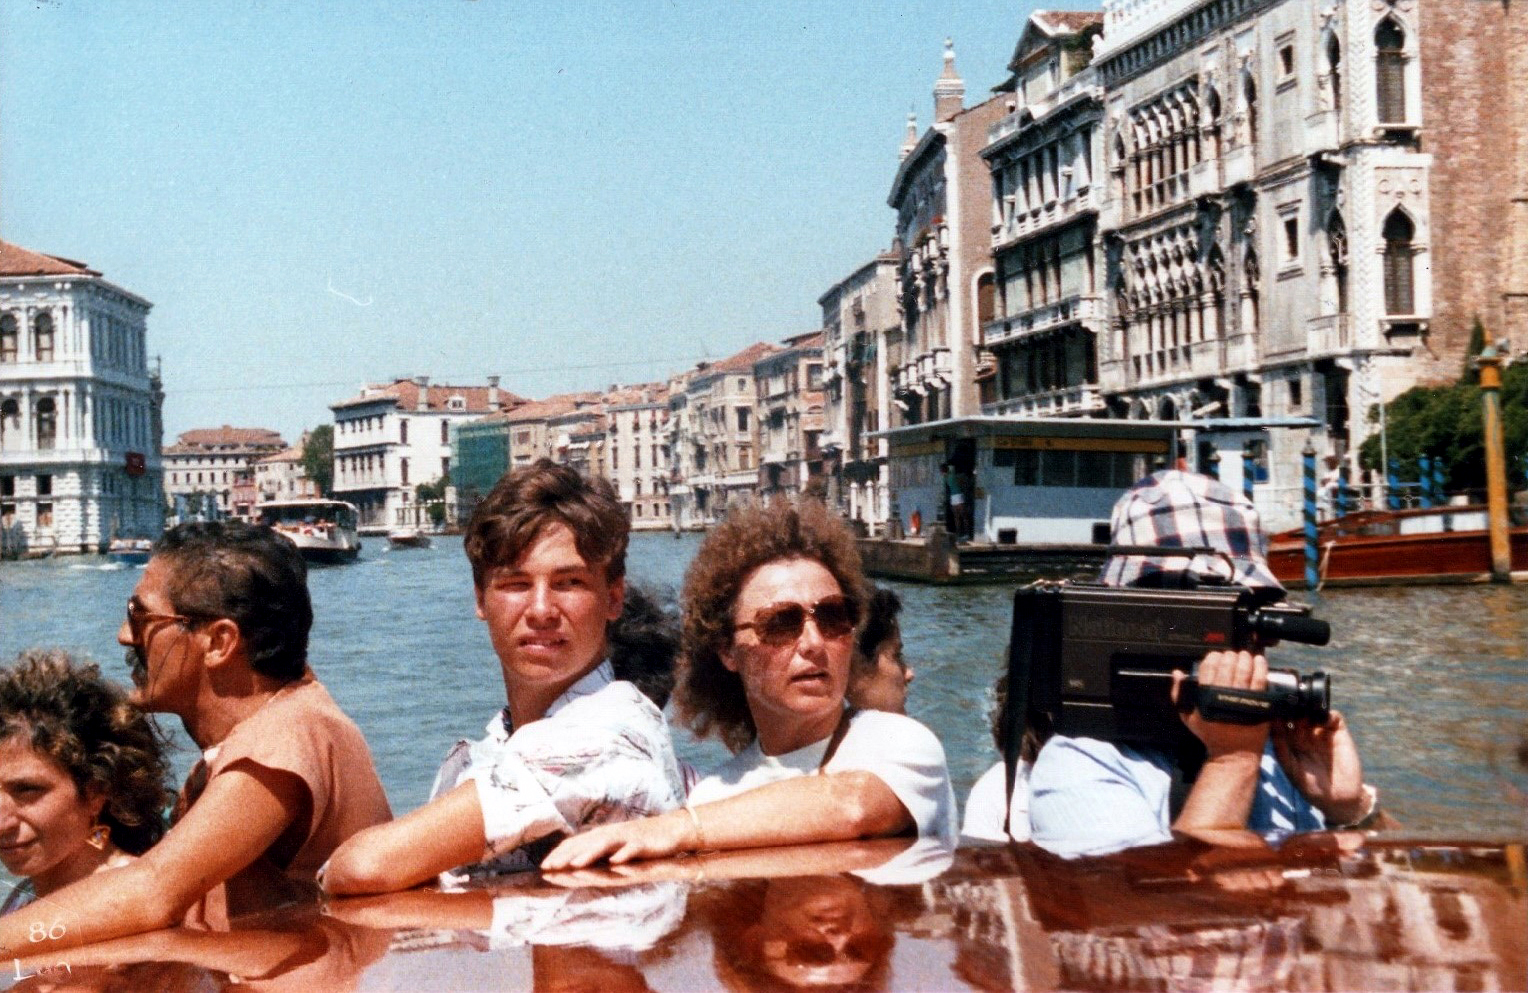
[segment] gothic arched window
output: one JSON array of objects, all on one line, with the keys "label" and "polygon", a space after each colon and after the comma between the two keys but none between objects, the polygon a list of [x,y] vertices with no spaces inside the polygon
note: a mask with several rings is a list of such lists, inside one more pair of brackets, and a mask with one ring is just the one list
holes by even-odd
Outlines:
[{"label": "gothic arched window", "polygon": [[1413,257],[1414,224],[1401,209],[1397,208],[1389,214],[1383,228],[1385,313],[1393,315],[1408,315],[1415,312]]},{"label": "gothic arched window", "polygon": [[18,353],[18,331],[16,319],[10,314],[0,316],[0,363],[13,363],[17,361]]},{"label": "gothic arched window", "polygon": [[1328,220],[1327,230],[1329,257],[1334,276],[1336,293],[1336,312],[1340,314],[1348,312],[1348,242],[1344,223],[1340,213],[1333,211]]},{"label": "gothic arched window", "polygon": [[57,417],[55,402],[52,398],[44,397],[37,402],[35,409],[36,439],[37,448],[44,450],[53,448],[56,440]]},{"label": "gothic arched window", "polygon": [[1378,119],[1380,123],[1401,123],[1406,121],[1405,66],[1405,32],[1395,18],[1387,17],[1377,26],[1374,37],[1377,52],[1376,67],[1376,87],[1378,106]]},{"label": "gothic arched window", "polygon": [[1331,84],[1332,106],[1340,111],[1341,105],[1341,50],[1339,42],[1335,34],[1328,37],[1326,55]]},{"label": "gothic arched window", "polygon": [[20,429],[19,402],[12,397],[0,402],[0,446],[3,446],[8,433],[12,433]]},{"label": "gothic arched window", "polygon": [[33,334],[34,358],[40,362],[52,361],[54,354],[54,327],[52,318],[49,314],[43,313],[35,317],[33,323]]},{"label": "gothic arched window", "polygon": [[1257,102],[1257,88],[1255,82],[1250,72],[1244,77],[1243,93],[1247,122],[1246,126],[1248,144],[1255,148],[1258,137]]}]

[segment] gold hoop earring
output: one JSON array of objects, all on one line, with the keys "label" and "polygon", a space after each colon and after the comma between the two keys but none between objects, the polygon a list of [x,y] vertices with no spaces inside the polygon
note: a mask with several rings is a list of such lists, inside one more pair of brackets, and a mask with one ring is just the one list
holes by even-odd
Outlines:
[{"label": "gold hoop earring", "polygon": [[97,824],[92,830],[86,840],[87,844],[98,851],[103,851],[107,845],[110,839],[110,830],[107,825]]}]

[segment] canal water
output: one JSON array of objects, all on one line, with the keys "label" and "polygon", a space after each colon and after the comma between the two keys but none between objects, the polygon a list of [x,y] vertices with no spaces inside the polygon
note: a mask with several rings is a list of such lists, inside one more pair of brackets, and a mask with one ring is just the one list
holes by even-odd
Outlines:
[{"label": "canal water", "polygon": [[[1334,590],[1307,597],[1334,629],[1329,647],[1282,646],[1273,652],[1273,664],[1331,674],[1334,702],[1354,725],[1369,780],[1379,786],[1385,806],[1409,828],[1436,833],[1522,837],[1528,830],[1528,777],[1517,763],[1517,751],[1528,734],[1528,586]],[[312,571],[310,578],[316,613],[310,655],[315,671],[365,732],[396,813],[412,809],[425,798],[437,763],[453,740],[476,736],[503,701],[502,681],[482,623],[475,619],[469,570],[458,539],[447,537],[428,550],[392,550],[373,537],[356,564]],[[1008,636],[1011,586],[947,588],[894,584],[904,599],[904,641],[915,676],[908,711],[935,730],[945,743],[958,795],[963,799],[974,779],[997,758],[988,727],[990,692]],[[114,635],[139,571],[91,558],[0,563],[0,660],[32,645],[60,645],[93,658],[125,684],[126,672]],[[631,578],[661,592],[676,593],[700,537],[663,534],[634,536],[629,564]],[[725,754],[714,743],[698,744],[677,733],[680,754],[704,768]],[[195,755],[177,728],[177,768],[188,768]]]}]

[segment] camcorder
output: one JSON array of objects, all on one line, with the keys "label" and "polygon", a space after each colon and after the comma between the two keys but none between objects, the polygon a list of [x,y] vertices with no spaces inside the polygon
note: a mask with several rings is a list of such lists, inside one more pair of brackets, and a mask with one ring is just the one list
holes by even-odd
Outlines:
[{"label": "camcorder", "polygon": [[[1268,592],[1233,585],[1202,585],[1193,589],[1118,587],[1070,581],[1040,581],[1015,593],[1008,663],[1008,698],[1001,720],[1005,747],[1015,761],[1026,726],[1041,743],[1055,733],[1163,749],[1180,755],[1201,745],[1178,716],[1195,705],[1206,719],[1243,724],[1304,719],[1324,724],[1330,713],[1330,679],[1321,671],[1306,675],[1290,669],[1270,669],[1266,692],[1200,686],[1192,677],[1206,653],[1217,650],[1261,651],[1282,640],[1324,646],[1331,636],[1328,623],[1311,617],[1308,605],[1268,601]],[[1189,673],[1176,707],[1170,694],[1174,669]]]}]

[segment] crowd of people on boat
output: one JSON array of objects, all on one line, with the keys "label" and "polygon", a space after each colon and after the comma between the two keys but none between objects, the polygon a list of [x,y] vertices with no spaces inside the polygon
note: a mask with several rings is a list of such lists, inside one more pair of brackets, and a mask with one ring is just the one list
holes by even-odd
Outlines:
[{"label": "crowd of people on boat", "polygon": [[[426,803],[395,818],[362,733],[331,697],[307,661],[313,614],[302,557],[270,528],[236,522],[186,523],[165,533],[142,572],[117,635],[130,660],[130,693],[61,651],[29,651],[0,669],[0,863],[23,884],[10,890],[0,913],[0,958],[97,942],[183,923],[217,930],[240,918],[300,900],[400,891],[436,880],[442,889],[519,870],[572,874],[701,852],[754,852],[786,845],[908,838],[893,856],[834,865],[869,881],[926,879],[946,865],[959,838],[1030,841],[1070,858],[1169,841],[1175,833],[1249,829],[1258,832],[1373,826],[1383,818],[1344,719],[1244,724],[1182,718],[1202,747],[1196,759],[1064,734],[1028,742],[1010,790],[1000,762],[971,790],[962,827],[940,738],[904,711],[913,674],[902,655],[897,595],[866,582],[850,527],[818,501],[740,506],[707,534],[684,580],[677,628],[651,595],[626,583],[628,519],[610,483],[546,461],[507,474],[477,508],[463,536],[477,603],[504,680],[482,738],[450,747]],[[1227,554],[1162,559],[1134,554],[1110,560],[1103,581],[1119,585],[1227,583],[1278,590],[1263,560],[1256,511],[1245,498],[1209,478],[1168,470],[1141,481],[1119,501],[1113,523],[1116,544],[1220,548]],[[1215,651],[1198,666],[1200,684],[1258,691],[1267,684],[1267,659],[1249,651]],[[202,754],[177,792],[169,786],[164,742],[148,713],[176,715]],[[693,770],[676,756],[668,717],[700,738],[718,738],[733,756],[712,771]]]}]

